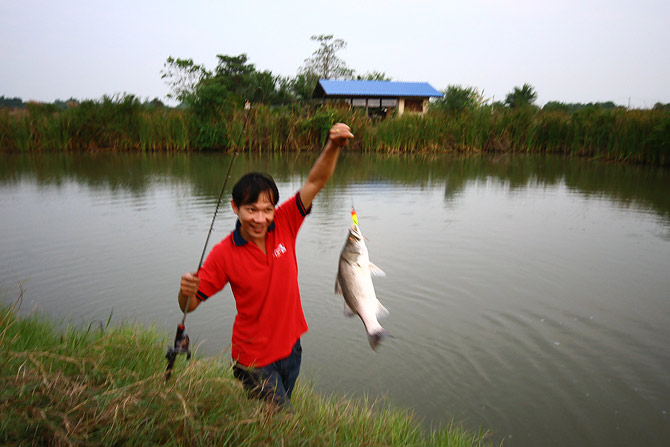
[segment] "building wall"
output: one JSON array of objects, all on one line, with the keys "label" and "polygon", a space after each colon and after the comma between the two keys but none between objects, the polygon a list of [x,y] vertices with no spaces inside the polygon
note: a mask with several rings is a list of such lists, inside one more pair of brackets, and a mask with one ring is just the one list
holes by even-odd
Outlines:
[{"label": "building wall", "polygon": [[341,98],[327,98],[325,97],[321,100],[323,105],[328,101],[336,103],[345,104],[351,107],[358,107],[365,108],[366,112],[370,108],[388,108],[390,109],[397,108],[397,115],[399,116],[405,113],[426,114],[429,104],[429,98]]},{"label": "building wall", "polygon": [[424,114],[428,111],[429,101],[428,97],[424,99],[406,98],[400,98],[398,101],[398,108],[397,113],[399,116],[405,113],[413,113]]},{"label": "building wall", "polygon": [[414,98],[410,99],[406,99],[405,102],[405,112],[423,113],[423,99],[417,99]]}]

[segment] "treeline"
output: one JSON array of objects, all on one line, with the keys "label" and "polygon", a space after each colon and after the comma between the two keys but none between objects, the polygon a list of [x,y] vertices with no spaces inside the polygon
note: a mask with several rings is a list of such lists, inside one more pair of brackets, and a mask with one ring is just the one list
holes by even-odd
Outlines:
[{"label": "treeline", "polygon": [[[62,100],[58,99],[51,103],[45,103],[33,101],[24,102],[21,98],[17,97],[10,98],[4,96],[0,96],[0,109],[17,110],[25,110],[31,105],[36,104],[41,107],[54,111],[63,111],[71,107],[75,107],[79,105],[80,101],[72,97],[67,100]],[[146,100],[142,103],[145,105],[162,107],[166,105],[158,98],[154,98],[153,100]]]},{"label": "treeline", "polygon": [[[591,103],[566,103],[554,101],[549,101],[542,108],[543,111],[562,112],[572,113],[587,108],[598,108],[608,110],[614,110],[622,107],[611,101]],[[653,106],[652,110],[661,111],[670,111],[670,103],[662,103],[658,102]]]},{"label": "treeline", "polygon": [[351,150],[412,153],[423,151],[557,153],[659,165],[670,165],[670,111],[662,109],[643,110],[619,108],[611,109],[593,105],[580,108],[573,112],[540,109],[531,105],[513,107],[486,104],[452,110],[435,106],[424,116],[407,114],[378,121],[366,116],[363,109],[351,109],[345,105],[316,106],[295,104],[275,107],[258,104],[246,111],[243,106],[227,102],[211,105],[204,116],[190,108],[180,109],[146,103],[130,95],[81,102],[64,110],[57,110],[50,105],[28,104],[24,111],[0,110],[0,147],[4,151],[80,151],[103,150],[132,151],[194,151],[203,150],[265,152],[316,150],[324,144],[328,129],[334,122],[348,122],[356,135]]}]

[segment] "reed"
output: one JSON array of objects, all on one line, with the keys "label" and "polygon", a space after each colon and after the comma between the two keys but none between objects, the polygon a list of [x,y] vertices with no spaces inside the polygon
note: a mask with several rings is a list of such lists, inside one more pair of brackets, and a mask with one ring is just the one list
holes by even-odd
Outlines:
[{"label": "reed", "polygon": [[99,101],[87,101],[62,111],[51,105],[29,104],[27,110],[17,111],[0,110],[0,151],[74,151],[97,150],[146,151],[183,151],[206,150],[269,153],[312,150],[323,148],[329,127],[337,121],[348,122],[356,136],[350,149],[369,152],[410,153],[421,151],[454,151],[463,152],[498,151],[537,153],[551,152],[637,163],[660,165],[670,164],[670,111],[660,108],[649,110],[629,110],[621,108],[602,108],[596,105],[579,108],[573,111],[551,108],[544,110],[529,106],[515,108],[482,106],[453,111],[434,109],[424,116],[407,114],[378,121],[367,118],[361,108],[352,110],[341,106],[310,107],[294,105],[275,107],[258,105],[247,112],[226,101],[209,104],[198,104],[190,109],[175,109],[144,105],[131,95],[105,98]]},{"label": "reed", "polygon": [[219,359],[194,358],[187,364],[180,358],[169,383],[164,380],[166,336],[151,328],[128,324],[113,328],[102,324],[90,326],[84,330],[71,328],[60,330],[53,323],[34,315],[19,319],[12,308],[2,307],[0,311],[0,344],[3,353],[0,363],[0,445],[95,445],[106,446],[129,445],[210,445],[233,446],[284,445],[337,446],[468,446],[488,444],[484,433],[471,434],[454,424],[436,432],[426,433],[410,413],[392,408],[379,401],[345,399],[334,395],[318,396],[309,385],[299,384],[292,400],[295,413],[280,412],[270,404],[248,399],[238,383],[233,379],[231,369]]}]

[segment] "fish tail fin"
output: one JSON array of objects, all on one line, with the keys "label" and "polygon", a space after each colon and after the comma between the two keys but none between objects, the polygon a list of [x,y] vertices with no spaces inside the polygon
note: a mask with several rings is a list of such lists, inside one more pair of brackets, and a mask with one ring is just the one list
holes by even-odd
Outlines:
[{"label": "fish tail fin", "polygon": [[382,338],[394,338],[390,333],[380,326],[379,328],[375,330],[371,333],[368,333],[368,340],[371,347],[375,352]]}]

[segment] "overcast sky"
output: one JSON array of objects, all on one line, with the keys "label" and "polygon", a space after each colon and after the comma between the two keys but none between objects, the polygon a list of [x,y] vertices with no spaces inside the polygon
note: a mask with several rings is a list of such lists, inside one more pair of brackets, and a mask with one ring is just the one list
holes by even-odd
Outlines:
[{"label": "overcast sky", "polygon": [[51,102],[56,99],[100,99],[104,94],[132,93],[144,99],[164,98],[169,90],[159,76],[167,57],[189,58],[214,70],[217,54],[236,55],[245,52],[258,70],[270,70],[275,74],[293,76],[318,45],[309,38],[316,34],[333,34],[349,45],[337,54],[356,72],[383,71],[395,81],[425,81],[441,91],[451,84],[476,87],[489,98],[502,101],[514,87],[529,83],[538,91],[538,106],[550,101],[575,102],[611,101],[634,107],[651,107],[657,102],[670,103],[670,0],[488,0],[434,1],[358,0],[354,1],[288,0],[263,1],[149,0],[0,0],[0,95]]}]

